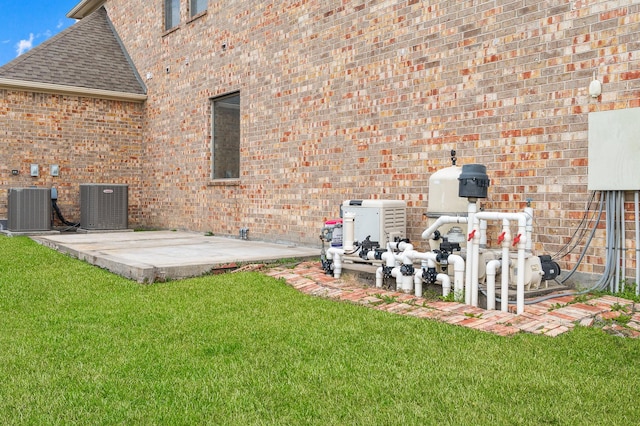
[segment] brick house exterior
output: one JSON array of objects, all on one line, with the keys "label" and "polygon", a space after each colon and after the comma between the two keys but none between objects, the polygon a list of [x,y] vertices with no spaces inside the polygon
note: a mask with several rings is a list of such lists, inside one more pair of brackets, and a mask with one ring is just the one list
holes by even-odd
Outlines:
[{"label": "brick house exterior", "polygon": [[[487,210],[520,211],[530,198],[536,212],[534,249],[555,254],[572,236],[591,196],[587,188],[588,112],[640,107],[640,5],[628,1],[582,0],[419,1],[411,0],[208,1],[205,12],[190,13],[191,0],[179,0],[179,17],[172,28],[166,29],[165,1],[119,0],[83,0],[69,14],[83,22],[98,13],[106,13],[146,91],[144,101],[110,100],[0,88],[0,119],[3,125],[1,144],[9,146],[11,164],[2,167],[1,188],[26,184],[51,185],[50,178],[11,177],[7,170],[33,162],[48,163],[63,155],[67,208],[77,212],[77,184],[96,178],[131,184],[131,222],[138,226],[187,229],[236,236],[240,228],[250,228],[251,238],[317,245],[320,224],[338,214],[338,206],[344,199],[401,199],[407,201],[409,236],[419,248],[427,248],[419,237],[425,226],[429,175],[450,164],[449,150],[456,149],[461,164],[486,164],[492,186],[482,207]],[[212,99],[232,92],[240,95],[240,169],[238,178],[212,179]],[[603,272],[604,230],[599,230],[581,271]],[[603,84],[603,94],[597,98],[588,96],[588,86],[595,75]],[[35,139],[26,152],[23,147],[38,128],[52,134]],[[570,268],[578,257],[580,246],[560,264]],[[80,116],[74,105],[86,105]],[[0,217],[7,207],[0,201]]]},{"label": "brick house exterior", "polygon": [[[0,68],[0,144],[2,151],[0,166],[0,187],[4,195],[0,196],[0,218],[7,218],[7,189],[14,187],[57,187],[59,195],[59,204],[67,220],[80,221],[79,185],[83,183],[128,183],[130,203],[129,216],[131,225],[141,225],[140,197],[142,185],[141,171],[144,167],[143,133],[145,89],[134,69],[130,64],[103,10],[77,23],[67,30]],[[38,177],[30,177],[30,164],[38,164],[40,173]],[[59,176],[51,176],[50,165],[59,165]]]}]

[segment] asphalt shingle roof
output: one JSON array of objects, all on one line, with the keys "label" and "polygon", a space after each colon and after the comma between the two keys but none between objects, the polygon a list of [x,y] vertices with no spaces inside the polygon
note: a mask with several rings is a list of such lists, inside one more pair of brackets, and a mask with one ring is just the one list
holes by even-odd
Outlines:
[{"label": "asphalt shingle roof", "polygon": [[77,22],[67,29],[10,62],[0,68],[0,78],[85,88],[137,94],[145,94],[145,89],[126,53],[115,30],[112,25],[104,8],[100,8],[89,16]]}]

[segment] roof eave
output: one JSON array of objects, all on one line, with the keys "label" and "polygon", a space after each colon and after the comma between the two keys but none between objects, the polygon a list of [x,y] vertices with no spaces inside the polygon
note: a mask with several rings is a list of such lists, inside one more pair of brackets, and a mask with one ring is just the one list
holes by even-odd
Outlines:
[{"label": "roof eave", "polygon": [[0,89],[6,89],[45,93],[80,96],[111,100],[142,103],[147,100],[147,94],[140,94],[105,90],[71,86],[38,82],[0,78]]},{"label": "roof eave", "polygon": [[80,20],[89,15],[105,3],[106,0],[82,0],[70,11],[66,15],[68,18]]}]

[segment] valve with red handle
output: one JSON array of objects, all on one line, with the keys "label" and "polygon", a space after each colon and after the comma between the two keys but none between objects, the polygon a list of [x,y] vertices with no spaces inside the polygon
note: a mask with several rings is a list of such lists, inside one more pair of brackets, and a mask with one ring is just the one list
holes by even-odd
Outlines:
[{"label": "valve with red handle", "polygon": [[518,235],[514,237],[513,242],[513,246],[515,246],[519,243],[521,238],[521,234],[518,234]]},{"label": "valve with red handle", "polygon": [[506,233],[504,230],[498,237],[498,242],[499,244],[503,242],[505,238],[506,234]]},{"label": "valve with red handle", "polygon": [[475,236],[476,229],[473,229],[471,233],[469,233],[468,237],[468,241],[471,241]]}]

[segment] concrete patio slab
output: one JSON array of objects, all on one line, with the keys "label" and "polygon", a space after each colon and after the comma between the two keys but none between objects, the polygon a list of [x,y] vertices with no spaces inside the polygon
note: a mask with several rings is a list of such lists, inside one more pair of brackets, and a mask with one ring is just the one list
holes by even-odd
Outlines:
[{"label": "concrete patio slab", "polygon": [[219,269],[233,268],[244,263],[271,262],[288,258],[305,259],[320,258],[320,248],[313,248],[210,236],[192,232],[178,231],[148,231],[144,232],[75,233],[31,236],[36,241],[49,247],[138,282],[151,282],[169,279],[178,279],[197,276]]}]

